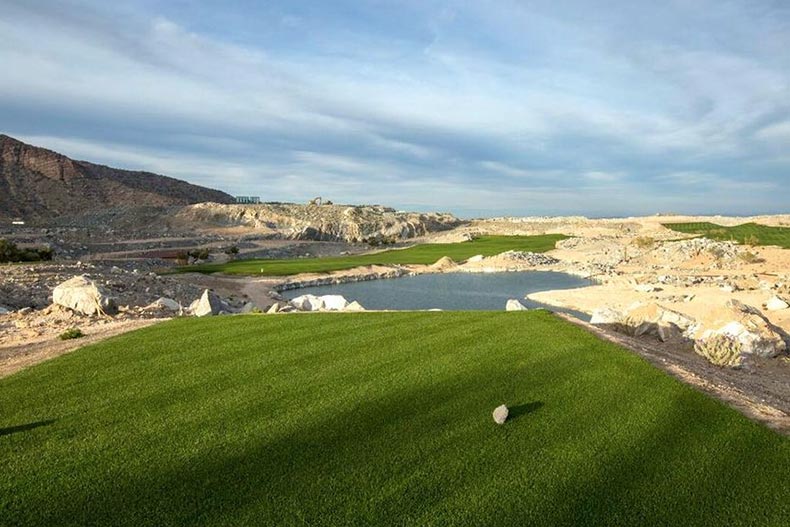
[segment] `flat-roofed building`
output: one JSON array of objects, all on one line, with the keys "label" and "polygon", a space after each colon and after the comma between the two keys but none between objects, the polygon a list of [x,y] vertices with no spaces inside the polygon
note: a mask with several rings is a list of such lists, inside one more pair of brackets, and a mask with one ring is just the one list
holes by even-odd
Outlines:
[{"label": "flat-roofed building", "polygon": [[256,196],[235,196],[235,204],[260,204],[261,202],[260,197]]}]

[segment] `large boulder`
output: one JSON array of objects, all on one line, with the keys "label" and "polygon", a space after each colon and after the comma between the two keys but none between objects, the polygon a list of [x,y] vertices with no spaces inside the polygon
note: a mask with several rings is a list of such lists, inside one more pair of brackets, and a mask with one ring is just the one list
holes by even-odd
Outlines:
[{"label": "large boulder", "polygon": [[682,337],[695,325],[695,320],[681,313],[663,307],[654,303],[644,304],[638,303],[623,311],[619,311],[608,307],[595,310],[589,323],[636,336],[650,335],[659,338],[662,342]]},{"label": "large boulder", "polygon": [[319,297],[323,302],[323,309],[329,311],[342,311],[348,307],[349,303],[342,295],[326,295]]},{"label": "large boulder", "polygon": [[322,298],[311,294],[306,294],[293,299],[288,303],[300,311],[320,311],[324,306]]},{"label": "large boulder", "polygon": [[519,300],[515,299],[508,299],[505,307],[506,311],[525,311],[529,309],[522,304]]},{"label": "large boulder", "polygon": [[190,305],[189,310],[194,316],[201,317],[218,315],[223,309],[222,303],[220,298],[210,290],[206,289],[203,293],[200,298],[196,300]]},{"label": "large boulder", "polygon": [[318,296],[310,294],[306,294],[295,298],[290,301],[290,305],[301,311],[343,311],[351,304],[341,295],[328,295]]},{"label": "large boulder", "polygon": [[70,278],[53,289],[53,303],[60,306],[69,308],[76,312],[86,315],[114,314],[117,309],[114,299],[110,297],[85,275]]},{"label": "large boulder", "polygon": [[717,327],[702,327],[696,331],[698,352],[704,355],[708,346],[719,346],[726,339],[732,342],[741,356],[741,361],[748,355],[760,357],[774,357],[787,350],[787,344],[780,330],[775,326],[757,309],[733,299],[726,303],[727,317],[727,322]]}]

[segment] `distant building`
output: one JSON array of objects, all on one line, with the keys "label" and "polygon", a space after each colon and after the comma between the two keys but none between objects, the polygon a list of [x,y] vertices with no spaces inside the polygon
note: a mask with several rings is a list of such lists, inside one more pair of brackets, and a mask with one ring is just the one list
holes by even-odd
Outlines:
[{"label": "distant building", "polygon": [[261,202],[260,197],[256,196],[235,196],[235,204],[260,204]]},{"label": "distant building", "polygon": [[17,225],[22,226],[20,225],[25,225],[25,221],[21,219],[18,218],[11,221],[12,225]]}]

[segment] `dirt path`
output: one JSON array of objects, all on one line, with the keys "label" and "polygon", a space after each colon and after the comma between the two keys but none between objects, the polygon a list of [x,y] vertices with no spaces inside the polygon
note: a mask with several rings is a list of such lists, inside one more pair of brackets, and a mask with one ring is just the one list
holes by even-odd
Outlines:
[{"label": "dirt path", "polygon": [[752,372],[715,367],[689,349],[684,349],[676,344],[653,342],[647,339],[631,337],[623,334],[610,332],[570,316],[557,313],[558,316],[604,339],[633,351],[651,363],[680,380],[726,403],[746,416],[790,437],[790,385],[787,381],[790,374],[790,365],[774,361],[764,361],[754,366],[758,371]]},{"label": "dirt path", "polygon": [[0,378],[10,375],[31,366],[70,352],[87,345],[96,343],[111,337],[160,322],[168,319],[138,319],[118,322],[88,330],[85,337],[77,339],[62,341],[55,338],[39,342],[0,347]]}]

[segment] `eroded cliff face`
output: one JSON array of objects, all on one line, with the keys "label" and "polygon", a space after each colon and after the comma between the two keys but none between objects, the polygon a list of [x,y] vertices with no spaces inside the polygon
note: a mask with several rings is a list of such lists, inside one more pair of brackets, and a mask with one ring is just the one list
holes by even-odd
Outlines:
[{"label": "eroded cliff face", "polygon": [[143,206],[165,207],[210,201],[230,204],[234,199],[228,194],[157,174],[117,169],[82,161],[76,161],[56,152],[26,144],[8,136],[0,135],[0,217],[12,218],[17,217],[27,220],[49,220],[62,215],[72,215],[118,207]]},{"label": "eroded cliff face", "polygon": [[202,203],[182,208],[175,218],[180,224],[191,224],[197,227],[246,227],[253,231],[265,231],[290,239],[358,242],[393,241],[421,236],[433,232],[447,230],[459,225],[461,221],[449,214],[401,212],[389,208],[378,206],[271,204],[251,205],[224,205],[213,203]]}]

